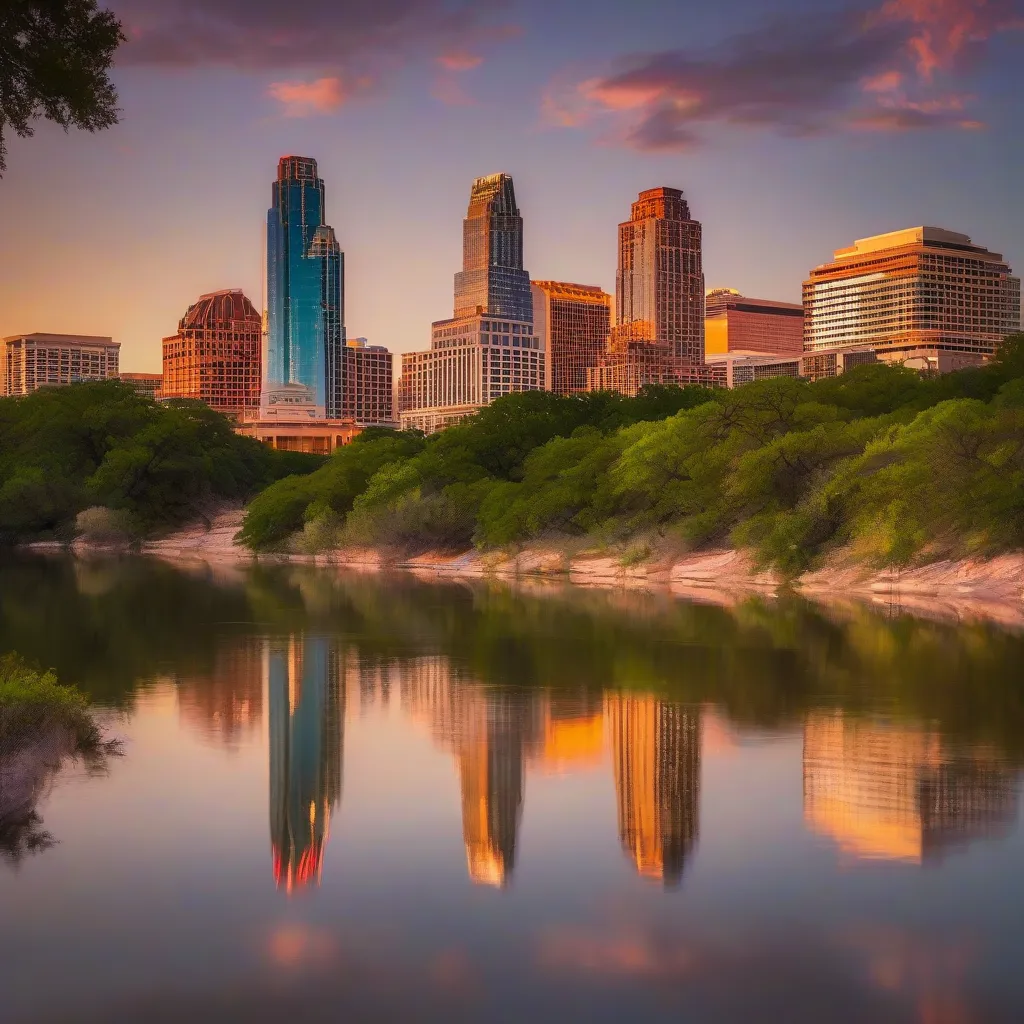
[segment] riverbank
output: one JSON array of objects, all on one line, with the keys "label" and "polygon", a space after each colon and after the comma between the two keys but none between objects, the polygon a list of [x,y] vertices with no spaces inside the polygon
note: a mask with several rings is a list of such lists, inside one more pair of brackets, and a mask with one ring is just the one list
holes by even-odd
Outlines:
[{"label": "riverbank", "polygon": [[362,572],[407,571],[424,577],[477,579],[486,578],[568,582],[580,586],[667,590],[679,597],[727,605],[753,593],[771,597],[787,589],[821,602],[846,597],[897,606],[917,614],[946,619],[986,618],[1011,627],[1024,628],[1024,551],[989,559],[942,560],[907,570],[873,570],[842,559],[788,582],[772,571],[759,571],[748,552],[722,549],[691,553],[637,549],[613,553],[562,549],[538,544],[515,553],[470,551],[459,554],[428,553],[408,558],[390,557],[374,549],[347,548],[316,555],[290,554],[254,554],[234,542],[244,512],[235,508],[216,515],[208,525],[196,525],[143,545],[143,553],[173,560],[286,562],[327,566]]}]

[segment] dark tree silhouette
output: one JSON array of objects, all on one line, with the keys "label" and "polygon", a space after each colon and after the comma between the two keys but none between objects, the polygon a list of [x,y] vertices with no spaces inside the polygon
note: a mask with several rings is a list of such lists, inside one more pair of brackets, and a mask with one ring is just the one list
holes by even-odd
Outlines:
[{"label": "dark tree silhouette", "polygon": [[67,129],[75,127],[97,132],[118,122],[117,94],[107,75],[118,45],[125,39],[120,22],[111,11],[98,10],[96,0],[0,0],[0,175],[5,169],[6,146],[5,133],[9,127],[21,138],[33,135],[33,121],[43,116]]}]

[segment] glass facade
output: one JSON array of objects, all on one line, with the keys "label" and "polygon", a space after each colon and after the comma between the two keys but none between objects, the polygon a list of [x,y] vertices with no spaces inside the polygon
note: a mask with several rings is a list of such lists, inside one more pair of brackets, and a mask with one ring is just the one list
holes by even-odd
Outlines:
[{"label": "glass facade", "polygon": [[533,314],[529,274],[523,268],[523,221],[516,203],[513,181],[510,175],[502,173],[476,179],[473,184],[467,216],[464,222],[463,270],[455,275],[455,317],[482,313],[531,323]]},{"label": "glass facade", "polygon": [[267,222],[267,275],[268,309],[267,384],[301,384],[309,389],[317,406],[325,407],[328,416],[337,415],[334,396],[339,393],[338,379],[344,372],[344,257],[332,228],[325,224],[325,188],[314,159],[291,156],[281,158]]},{"label": "glass facade", "polygon": [[598,287],[551,281],[535,281],[533,287],[535,328],[547,345],[547,389],[565,395],[587,391],[587,370],[598,365],[606,351],[611,327],[611,296]]}]

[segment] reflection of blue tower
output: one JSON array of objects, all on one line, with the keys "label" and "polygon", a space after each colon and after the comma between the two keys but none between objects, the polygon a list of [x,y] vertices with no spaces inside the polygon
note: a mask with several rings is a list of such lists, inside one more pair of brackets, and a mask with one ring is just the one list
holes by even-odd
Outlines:
[{"label": "reflection of blue tower", "polygon": [[344,258],[332,228],[325,224],[325,189],[314,159],[290,156],[281,158],[268,217],[267,242],[268,347],[265,386],[303,385],[315,405],[336,416],[335,396],[341,393],[339,374],[343,373],[345,337],[344,322]]},{"label": "reflection of blue tower", "polygon": [[271,644],[267,655],[270,749],[270,819],[274,872],[277,885],[288,890],[319,882],[324,848],[328,838],[331,812],[339,804],[341,787],[342,699],[337,658],[325,638],[294,639],[282,645]]}]

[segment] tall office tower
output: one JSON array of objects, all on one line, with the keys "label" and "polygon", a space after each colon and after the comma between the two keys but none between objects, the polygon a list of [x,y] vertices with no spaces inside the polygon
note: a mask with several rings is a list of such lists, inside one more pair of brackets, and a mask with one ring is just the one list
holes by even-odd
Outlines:
[{"label": "tall office tower", "polygon": [[550,281],[533,281],[532,286],[534,325],[538,336],[546,340],[547,354],[545,387],[563,396],[587,390],[587,369],[597,366],[605,352],[611,325],[611,296],[598,287]]},{"label": "tall office tower", "polygon": [[0,341],[0,397],[20,396],[28,394],[42,387],[58,386],[81,382],[108,380],[119,376],[119,343],[104,337],[34,333],[7,337]]},{"label": "tall office tower", "polygon": [[714,354],[737,353],[747,354],[800,355],[803,351],[803,320],[804,312],[802,304],[793,304],[745,297],[735,289],[719,288],[707,292],[705,308],[705,351],[708,358]]},{"label": "tall office tower", "polygon": [[404,429],[414,428],[430,433],[465,419],[498,397],[514,392],[544,389],[546,377],[544,339],[535,332],[529,275],[522,267],[522,219],[516,206],[511,176],[505,173],[474,180],[468,215],[464,224],[464,267],[455,279],[455,317],[433,323],[431,349],[402,355],[402,373],[398,388],[400,421]]},{"label": "tall office tower", "polygon": [[699,811],[701,727],[698,710],[650,697],[623,695],[606,697],[605,716],[611,734],[620,838],[624,849],[641,875],[661,880],[667,888],[679,884],[687,859],[695,846],[699,830]]},{"label": "tall office tower", "polygon": [[290,892],[299,887],[319,884],[325,847],[329,836],[330,818],[341,798],[343,721],[345,694],[341,685],[340,660],[329,639],[309,637],[269,642],[264,657],[269,708],[270,786],[270,825],[274,876],[277,886]]},{"label": "tall office tower", "polygon": [[162,397],[198,400],[227,415],[238,418],[259,408],[262,376],[261,358],[262,328],[261,316],[252,303],[240,290],[224,290],[201,296],[197,302],[191,305],[180,322],[177,334],[163,339],[163,370]]},{"label": "tall office tower", "polygon": [[631,207],[631,219],[619,225],[619,246],[616,286],[616,321],[604,356],[597,367],[587,371],[587,390],[613,390],[633,396],[646,385],[699,383],[704,381],[704,285],[701,224],[693,219],[681,189],[662,187],[642,191]]},{"label": "tall office tower", "polygon": [[298,385],[307,390],[311,404],[323,409],[328,417],[338,417],[337,398],[342,388],[337,379],[344,373],[344,258],[333,229],[325,223],[325,188],[314,159],[287,155],[280,160],[267,221],[267,278],[268,330],[265,387],[265,400],[282,388]]},{"label": "tall office tower", "polygon": [[386,347],[369,345],[365,338],[348,339],[344,353],[346,364],[344,373],[338,379],[342,385],[338,405],[342,419],[349,419],[362,426],[371,425],[392,425],[396,422],[394,412],[393,355]]},{"label": "tall office tower", "polygon": [[858,345],[871,345],[882,360],[941,372],[979,363],[991,356],[1006,336],[1021,329],[1020,284],[1001,255],[974,244],[968,236],[933,227],[915,227],[855,241],[854,246],[836,251],[832,262],[813,269],[803,288],[805,319],[804,348],[811,351]]},{"label": "tall office tower", "polygon": [[950,849],[966,846],[974,840],[1009,835],[1018,816],[1018,785],[1016,776],[987,749],[972,750],[952,747],[941,733],[924,726],[833,711],[809,713],[804,726],[803,771],[804,817],[811,830],[833,840],[848,857],[903,861],[918,864],[939,860]]},{"label": "tall office tower", "polygon": [[472,187],[468,211],[463,227],[463,269],[455,275],[455,318],[482,313],[517,321],[532,322],[532,304],[529,275],[523,268],[523,220],[517,207],[512,177],[504,172],[476,179]]}]

